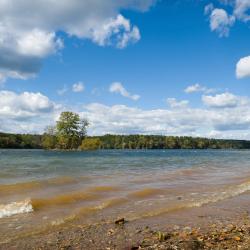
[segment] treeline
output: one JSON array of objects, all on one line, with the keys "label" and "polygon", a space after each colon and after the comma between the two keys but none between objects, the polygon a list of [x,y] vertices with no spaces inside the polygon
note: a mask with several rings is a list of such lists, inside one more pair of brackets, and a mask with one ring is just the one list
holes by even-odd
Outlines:
[{"label": "treeline", "polygon": [[43,148],[42,143],[42,135],[38,135],[22,134],[12,134],[0,133],[0,148],[19,149],[39,149]]},{"label": "treeline", "polygon": [[[78,149],[85,150],[108,149],[250,149],[250,141],[240,140],[228,140],[212,139],[204,138],[184,137],[149,135],[106,135],[102,136],[85,137],[82,142]],[[48,134],[40,135],[18,134],[12,134],[0,133],[0,148],[27,149],[38,149],[45,148],[43,143],[48,143],[49,139]],[[50,138],[53,142],[55,139],[54,137]]]},{"label": "treeline", "polygon": [[97,149],[250,149],[250,141],[240,140],[225,140],[217,139],[199,138],[183,136],[184,137],[172,136],[146,135],[103,135],[105,136],[88,137],[83,141],[82,145],[85,149],[90,148],[94,148],[94,144]]}]

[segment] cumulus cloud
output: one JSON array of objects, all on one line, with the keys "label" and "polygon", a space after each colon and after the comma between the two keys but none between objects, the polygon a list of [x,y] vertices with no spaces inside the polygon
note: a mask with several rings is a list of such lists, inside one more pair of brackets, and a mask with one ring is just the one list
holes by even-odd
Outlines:
[{"label": "cumulus cloud", "polygon": [[215,91],[214,89],[208,88],[197,83],[192,85],[191,85],[187,87],[184,91],[189,94],[192,93],[198,92],[211,93]]},{"label": "cumulus cloud", "polygon": [[120,105],[109,106],[98,103],[94,103],[87,105],[81,113],[82,117],[86,117],[90,120],[91,126],[89,130],[89,134],[99,135],[108,133],[115,134],[154,134],[177,135],[203,136],[208,137],[226,138],[240,138],[242,133],[246,134],[250,137],[250,108],[246,108],[246,106],[236,106],[229,109],[225,108],[215,109],[187,108],[189,107],[174,109],[156,109],[148,110]]},{"label": "cumulus cloud", "polygon": [[249,16],[248,11],[250,7],[250,1],[248,0],[236,0],[235,2],[234,15],[239,19],[245,21],[245,22],[250,20],[250,14]]},{"label": "cumulus cloud", "polygon": [[[245,139],[250,139],[250,104],[248,98],[236,96],[231,96],[231,101],[220,101],[218,97],[213,100],[208,102],[212,106],[201,108],[193,108],[181,105],[177,108],[155,109],[144,109],[122,105],[116,105],[110,106],[98,103],[91,103],[86,106],[65,107],[54,102],[44,95],[40,93],[25,92],[20,94],[10,91],[0,91],[0,131],[7,132],[30,133],[42,133],[47,125],[53,125],[58,118],[61,111],[70,110],[77,112],[83,117],[88,118],[91,125],[88,131],[90,135],[100,135],[109,133],[122,134],[152,134],[202,136],[207,137],[228,138],[242,138],[243,134]],[[220,108],[214,108],[214,102],[216,106]]]},{"label": "cumulus cloud", "polygon": [[[213,4],[211,3],[206,6],[204,11],[206,15],[209,15],[210,23],[210,27],[212,31],[218,32],[219,36],[228,36],[230,29],[234,24],[236,20],[242,21],[246,23],[250,21],[250,17],[249,13],[250,7],[250,0],[231,0],[233,1],[222,0],[221,3],[226,5],[233,9],[233,14],[229,15],[224,9],[215,8]],[[241,58],[238,62],[236,66],[236,77],[239,78],[250,77],[250,56],[245,57]]]},{"label": "cumulus cloud", "polygon": [[193,119],[189,119],[191,114],[189,110],[184,111],[181,109],[175,109],[171,110],[163,109],[145,110],[137,108],[120,105],[108,106],[101,104],[97,103],[93,103],[86,106],[84,111],[81,114],[89,119],[92,125],[90,132],[94,134],[116,133],[127,134],[133,133],[152,134],[175,134],[177,133],[186,134],[195,132],[195,125],[202,121],[203,117],[196,116],[196,111],[192,111],[193,115]]},{"label": "cumulus cloud", "polygon": [[250,75],[250,56],[246,56],[248,57],[244,57],[240,59],[236,65],[236,74],[237,78],[242,78],[249,77]]},{"label": "cumulus cloud", "polygon": [[2,90],[0,93],[0,131],[12,132],[25,133],[42,132],[46,125],[50,124],[54,119],[56,114],[58,113],[61,108],[61,106],[53,102],[46,96],[40,93],[24,92],[19,94],[15,92]]},{"label": "cumulus cloud", "polygon": [[220,37],[225,37],[229,35],[230,27],[234,24],[235,20],[235,18],[232,14],[231,17],[224,9],[214,8],[212,4],[210,4],[205,7],[205,13],[207,14],[211,14],[209,15],[210,23],[210,27],[211,31],[214,31],[218,33]]},{"label": "cumulus cloud", "polygon": [[248,98],[246,97],[240,97],[230,93],[226,92],[227,93],[218,94],[214,96],[208,96],[206,95],[202,96],[202,100],[204,104],[210,107],[217,108],[229,108],[246,105],[250,103]]},{"label": "cumulus cloud", "polygon": [[219,0],[219,3],[222,4],[227,5],[225,6],[231,9],[232,9],[232,15],[229,15],[225,9],[217,8],[215,8],[213,3],[211,3],[205,6],[204,13],[210,17],[210,26],[212,31],[214,31],[218,32],[220,36],[228,36],[230,28],[233,26],[236,20],[242,21],[246,23],[246,22],[250,21],[249,8],[250,10],[250,1],[248,0]]},{"label": "cumulus cloud", "polygon": [[72,89],[73,92],[83,92],[85,88],[84,84],[82,82],[78,82],[78,83],[73,84]]},{"label": "cumulus cloud", "polygon": [[190,101],[186,100],[177,101],[176,98],[168,98],[167,100],[167,104],[172,108],[183,108],[188,106],[189,102]]},{"label": "cumulus cloud", "polygon": [[130,21],[120,14],[121,10],[128,9],[142,11],[148,10],[155,2],[155,0],[124,0],[120,1],[110,0],[105,1],[99,0],[92,1],[80,0],[71,1],[67,0],[56,1],[52,0],[39,0],[35,1],[27,0],[21,0],[17,1],[13,0],[4,1],[0,1],[0,78],[3,82],[7,77],[14,78],[25,79],[35,76],[39,71],[41,67],[42,59],[54,53],[63,48],[63,40],[58,35],[58,31],[63,32],[70,36],[74,36],[80,39],[89,39],[95,43],[102,46],[111,45],[120,48],[125,48],[128,44],[136,42],[140,39],[140,33],[138,27],[130,23]]},{"label": "cumulus cloud", "polygon": [[115,82],[111,84],[109,90],[112,93],[117,93],[123,96],[124,97],[131,99],[135,101],[139,100],[140,98],[140,96],[136,94],[132,94],[126,90],[122,84],[123,83],[117,82]]},{"label": "cumulus cloud", "polygon": [[211,4],[207,4],[204,9],[204,14],[206,15],[210,15],[213,10],[214,10],[214,6],[213,3],[209,3]]},{"label": "cumulus cloud", "polygon": [[49,98],[45,96],[40,93],[24,92],[20,94],[10,91],[0,91],[0,115],[6,115],[12,117],[17,117],[17,118],[21,117],[23,118],[27,117],[32,117],[35,115],[42,113],[47,113],[52,111],[53,110],[55,106],[53,102],[49,100]]},{"label": "cumulus cloud", "polygon": [[138,41],[139,39],[140,41],[140,32],[137,26],[131,26],[131,25],[130,21],[119,14],[116,18],[112,18],[103,23],[104,24],[100,26],[93,30],[91,35],[91,39],[99,45],[102,46],[110,45],[114,45],[118,48],[122,48],[126,47],[129,43],[133,43]]}]

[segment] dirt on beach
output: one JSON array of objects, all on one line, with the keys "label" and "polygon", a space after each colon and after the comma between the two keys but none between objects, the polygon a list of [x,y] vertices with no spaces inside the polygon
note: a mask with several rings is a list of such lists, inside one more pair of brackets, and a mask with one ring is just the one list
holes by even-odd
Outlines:
[{"label": "dirt on beach", "polygon": [[159,231],[153,228],[146,226],[139,226],[135,227],[128,222],[117,224],[103,224],[93,225],[86,227],[80,227],[68,229],[61,229],[55,232],[51,232],[45,235],[33,235],[1,246],[0,249],[48,249],[87,249],[100,250],[125,249],[129,250],[146,249],[171,249],[175,250],[184,249],[190,250],[195,249],[250,249],[250,223],[249,219],[245,219],[234,224],[223,224],[219,223],[210,225],[205,229],[194,227],[175,226],[164,231]]}]

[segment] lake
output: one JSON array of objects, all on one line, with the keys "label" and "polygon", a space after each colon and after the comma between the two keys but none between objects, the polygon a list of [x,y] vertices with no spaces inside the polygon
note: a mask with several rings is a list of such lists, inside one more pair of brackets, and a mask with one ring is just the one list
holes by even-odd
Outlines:
[{"label": "lake", "polygon": [[42,230],[69,222],[73,223],[79,218],[84,218],[84,223],[88,224],[119,217],[124,217],[130,220],[150,217],[173,212],[177,210],[201,206],[234,197],[250,190],[250,151],[244,150],[152,150],[128,151],[112,150],[89,152],[66,152],[35,150],[0,150],[0,243],[12,238],[19,237],[26,233]]}]

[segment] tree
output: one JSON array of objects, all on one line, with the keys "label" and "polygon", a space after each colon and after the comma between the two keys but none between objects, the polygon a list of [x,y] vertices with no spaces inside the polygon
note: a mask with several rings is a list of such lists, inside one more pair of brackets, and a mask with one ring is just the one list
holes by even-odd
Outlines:
[{"label": "tree", "polygon": [[82,142],[81,146],[80,147],[81,150],[97,150],[101,148],[102,144],[100,139],[98,138],[85,138]]},{"label": "tree", "polygon": [[57,143],[58,147],[62,149],[77,149],[86,135],[87,129],[89,122],[85,119],[80,119],[80,118],[79,114],[66,111],[68,112],[62,112],[58,121],[57,120],[56,129],[56,133],[58,142]]},{"label": "tree", "polygon": [[55,148],[57,144],[56,129],[54,126],[48,126],[46,129],[44,134],[42,138],[42,144],[43,148],[48,149],[53,149]]}]

